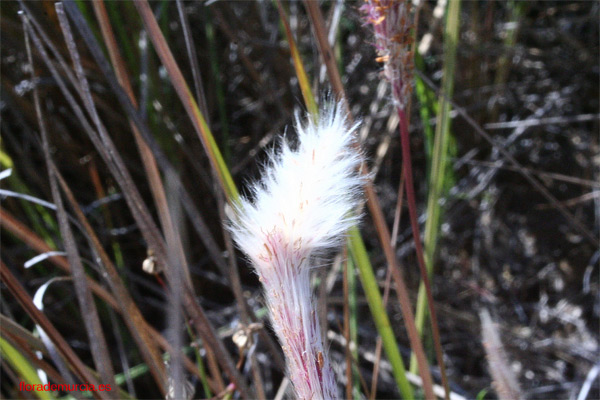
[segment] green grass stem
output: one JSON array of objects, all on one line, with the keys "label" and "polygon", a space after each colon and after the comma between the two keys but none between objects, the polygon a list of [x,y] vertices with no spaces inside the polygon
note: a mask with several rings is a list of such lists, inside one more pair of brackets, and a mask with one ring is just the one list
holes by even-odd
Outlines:
[{"label": "green grass stem", "polygon": [[414,399],[413,390],[407,378],[404,364],[399,351],[395,336],[385,309],[373,269],[370,262],[364,243],[356,226],[349,230],[348,246],[349,250],[358,269],[363,288],[378,332],[381,337],[383,346],[389,361],[392,366],[393,375],[399,390],[404,399]]},{"label": "green grass stem", "polygon": [[[0,337],[0,353],[3,359],[7,361],[15,370],[22,379],[24,383],[31,385],[43,385],[36,372],[36,368],[15,348],[6,340],[2,337]],[[43,390],[39,391],[35,390],[33,393],[42,400],[50,400],[55,398],[51,391],[45,391]]]},{"label": "green grass stem", "polygon": [[219,121],[221,126],[221,144],[223,153],[223,157],[226,163],[231,159],[229,144],[229,125],[227,117],[225,98],[225,93],[220,72],[222,70],[219,64],[219,60],[217,50],[214,25],[210,18],[208,18],[205,23],[205,32],[209,46],[211,72],[213,76],[213,80],[215,87],[215,91],[218,108]]},{"label": "green grass stem", "polygon": [[[444,38],[444,66],[442,84],[442,91],[438,100],[439,105],[436,120],[435,136],[432,153],[428,200],[427,207],[427,218],[424,232],[425,258],[428,276],[432,275],[435,252],[439,229],[441,210],[440,200],[443,196],[447,167],[451,104],[447,99],[452,97],[453,90],[459,27],[460,0],[454,0],[449,2]],[[415,322],[418,332],[422,337],[424,325],[427,315],[428,304],[424,285],[422,282],[419,287]],[[417,370],[417,360],[413,354],[410,369],[415,374]]]},{"label": "green grass stem", "polygon": [[349,293],[348,298],[349,314],[350,318],[349,320],[350,340],[353,345],[350,350],[353,362],[352,369],[352,376],[353,384],[352,388],[353,398],[356,400],[361,400],[360,378],[358,368],[358,313],[357,290],[357,284],[354,263],[351,258],[347,261],[348,291]]}]

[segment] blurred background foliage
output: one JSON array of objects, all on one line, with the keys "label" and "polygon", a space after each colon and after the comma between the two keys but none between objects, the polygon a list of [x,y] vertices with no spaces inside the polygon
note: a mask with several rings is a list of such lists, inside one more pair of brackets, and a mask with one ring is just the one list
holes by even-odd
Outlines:
[{"label": "blurred background foliage", "polygon": [[[227,208],[212,161],[174,87],[173,77],[154,50],[155,33],[145,25],[134,2],[104,1],[106,15],[114,33],[114,45],[106,41],[93,2],[71,2],[106,58],[117,47],[138,109],[136,117],[147,129],[159,167],[166,203],[156,202],[156,188],[131,127],[133,118],[90,50],[68,7],[67,13],[89,91],[77,77],[53,1],[0,2],[1,70],[0,120],[2,304],[2,398],[26,398],[17,383],[87,381],[86,375],[106,384],[86,323],[92,308],[81,309],[76,289],[87,276],[104,341],[104,352],[121,397],[162,398],[170,386],[160,356],[168,357],[167,339],[170,335],[168,276],[143,272],[142,265],[160,270],[160,249],[148,242],[157,231],[171,250],[173,237],[180,243],[197,307],[182,300],[188,318],[182,323],[185,377],[196,398],[245,396],[275,398],[285,376],[274,336],[268,324],[257,278],[232,246],[222,226]],[[598,398],[598,379],[600,183],[599,128],[599,3],[595,1],[463,1],[459,12],[454,56],[448,57],[446,1],[419,1],[416,28],[416,75],[410,115],[413,168],[418,211],[424,232],[428,213],[438,212],[439,222],[432,226],[434,250],[429,263],[447,372],[453,396],[494,398],[478,321],[480,310],[491,310],[512,370],[527,398]],[[293,138],[293,115],[306,109],[278,5],[268,1],[164,1],[150,1],[150,8],[238,188],[253,178],[281,132]],[[374,178],[374,184],[414,306],[417,302],[420,278],[407,211],[399,195],[402,167],[397,117],[358,2],[328,1],[320,4],[351,111],[362,120],[360,135]],[[315,272],[315,292],[321,303],[331,356],[341,385],[351,386],[353,398],[397,398],[399,393],[388,363],[380,360],[376,349],[377,330],[351,262],[344,293],[343,255],[326,260],[335,266]],[[282,4],[316,100],[321,102],[331,88],[304,2],[290,1]],[[386,278],[387,264],[368,212],[360,227],[381,293],[396,289]],[[406,366],[411,350],[396,297],[390,294],[386,309]],[[103,156],[89,130],[98,130],[86,94],[115,148]],[[437,384],[440,378],[427,325],[422,338]],[[444,79],[451,82],[451,106],[438,93]],[[44,143],[33,94],[37,92],[48,144]],[[85,275],[66,278],[76,256]],[[435,152],[435,139],[445,130],[447,146]],[[28,300],[44,311],[46,322],[24,305]],[[556,201],[551,201],[523,175],[532,176]],[[32,64],[28,61],[24,25],[29,27]],[[434,198],[430,199],[435,168],[441,176]],[[102,250],[117,272],[108,279]],[[57,204],[52,180],[57,179],[64,205]],[[233,335],[251,338],[247,346],[237,347]],[[135,211],[135,190],[148,211]],[[75,98],[73,104],[64,95],[58,76]],[[60,219],[61,211],[73,231],[68,236]],[[374,363],[378,366],[377,388],[371,388]],[[84,110],[87,128],[73,107],[74,103]],[[46,323],[53,325],[64,343],[52,336]],[[220,355],[225,353],[239,376],[230,370]],[[208,330],[195,313],[200,312],[211,322]],[[34,38],[44,43],[48,55],[40,53]],[[348,332],[344,328],[344,304],[348,306]],[[57,172],[50,173],[47,155],[55,162]],[[346,352],[346,336],[358,345]],[[82,212],[78,216],[65,186]],[[169,215],[176,234],[165,228]],[[352,373],[346,375],[346,360],[350,360]],[[57,54],[65,60],[66,70],[57,61]],[[479,131],[492,137],[493,147]]]}]

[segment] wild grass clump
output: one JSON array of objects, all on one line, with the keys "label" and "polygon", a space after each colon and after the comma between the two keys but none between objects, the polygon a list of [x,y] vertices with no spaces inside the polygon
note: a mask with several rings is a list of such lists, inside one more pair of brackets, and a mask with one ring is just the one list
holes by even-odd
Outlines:
[{"label": "wild grass clump", "polygon": [[[425,2],[370,0],[366,2],[93,1],[66,0],[61,2],[1,1],[0,24],[0,221],[1,231],[0,397],[5,398],[323,398],[566,398],[598,398],[599,301],[598,127],[600,105],[598,4],[594,2]],[[79,392],[23,390],[32,385],[78,385]],[[329,108],[323,98],[341,100]],[[294,114],[308,116],[294,125]]]}]

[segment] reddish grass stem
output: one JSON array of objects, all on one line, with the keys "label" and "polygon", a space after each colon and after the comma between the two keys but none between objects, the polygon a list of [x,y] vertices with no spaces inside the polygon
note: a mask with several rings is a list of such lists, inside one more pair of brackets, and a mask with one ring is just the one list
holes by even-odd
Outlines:
[{"label": "reddish grass stem", "polygon": [[442,383],[444,387],[446,400],[449,400],[449,387],[446,374],[440,338],[436,312],[431,291],[431,287],[425,263],[424,254],[417,217],[416,203],[414,189],[410,148],[410,140],[408,122],[404,109],[397,108],[400,124],[399,126],[400,132],[402,152],[402,159],[405,176],[405,187],[409,212],[409,216],[413,233],[418,262],[427,297],[432,329],[435,351],[441,373]]}]

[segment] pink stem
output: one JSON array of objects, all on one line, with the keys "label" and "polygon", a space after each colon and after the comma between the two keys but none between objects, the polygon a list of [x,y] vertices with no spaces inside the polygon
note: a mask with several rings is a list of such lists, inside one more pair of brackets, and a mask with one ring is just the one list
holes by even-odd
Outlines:
[{"label": "pink stem", "polygon": [[402,152],[403,165],[405,176],[405,187],[409,212],[409,216],[413,233],[418,262],[427,297],[435,349],[436,355],[441,373],[446,395],[447,396],[449,392],[445,368],[439,334],[439,329],[437,321],[437,317],[432,294],[430,282],[426,266],[417,215],[415,195],[414,190],[411,155],[410,148],[410,138],[407,118],[404,110],[398,107],[398,114],[400,121],[400,132]]}]

